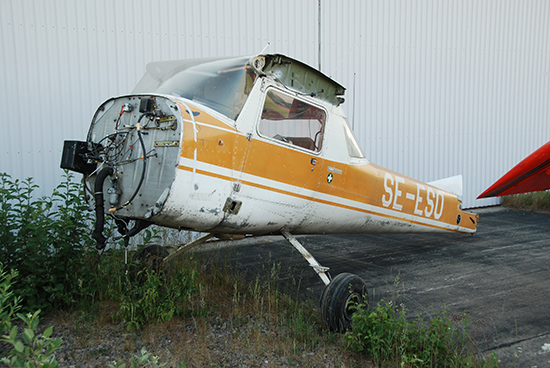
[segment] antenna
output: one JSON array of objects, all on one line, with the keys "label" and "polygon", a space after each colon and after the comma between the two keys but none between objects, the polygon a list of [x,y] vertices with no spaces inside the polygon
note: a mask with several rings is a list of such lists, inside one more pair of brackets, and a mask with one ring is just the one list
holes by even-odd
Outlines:
[{"label": "antenna", "polygon": [[353,77],[353,101],[352,120],[352,131],[354,130],[355,120],[355,114],[356,106],[355,102],[356,90],[356,72],[354,72]]},{"label": "antenna", "polygon": [[266,46],[264,47],[260,53],[261,54],[263,54],[267,49],[270,45],[270,42],[267,42]]},{"label": "antenna", "polygon": [[357,43],[358,42],[356,42],[352,44],[345,56],[341,57],[341,58],[337,65],[329,76],[331,79],[332,77],[332,76],[341,66],[344,61],[344,58],[347,58],[349,55],[354,49]]},{"label": "antenna", "polygon": [[318,0],[318,69],[321,73],[321,45],[322,47],[321,40],[321,0]]}]

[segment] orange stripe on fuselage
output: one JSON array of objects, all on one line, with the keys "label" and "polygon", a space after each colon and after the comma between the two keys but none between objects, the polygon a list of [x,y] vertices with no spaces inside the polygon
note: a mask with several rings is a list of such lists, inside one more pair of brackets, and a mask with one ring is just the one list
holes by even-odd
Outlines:
[{"label": "orange stripe on fuselage", "polygon": [[[272,187],[249,181],[239,180],[241,184],[282,194],[306,200],[328,205],[378,216],[390,219],[407,222],[436,229],[460,232],[454,230],[448,229],[444,227],[427,224],[423,222],[411,220],[406,220],[401,217],[394,216],[383,214],[379,212],[367,210],[362,208],[346,205],[339,203],[299,194],[295,192],[288,191]],[[219,179],[230,181],[232,181],[231,177],[219,174],[212,171],[208,171],[199,169],[195,169],[182,165],[178,165],[179,169]]]},{"label": "orange stripe on fuselage", "polygon": [[[401,207],[398,212],[406,213],[420,218],[424,218],[455,225],[458,208],[458,202],[454,196],[444,195],[445,206],[440,218],[434,218],[433,203],[429,211],[427,193],[417,188],[417,183],[427,189],[428,185],[373,164],[353,165],[327,160],[318,155],[259,138],[255,136],[250,140],[235,128],[192,106],[193,111],[200,112],[195,118],[195,127],[197,131],[197,142],[194,141],[193,126],[190,114],[183,113],[185,121],[183,132],[182,157],[234,171],[236,177],[230,177],[218,174],[212,171],[195,170],[199,173],[229,181],[239,181],[244,184],[316,202],[399,220],[404,220],[400,217],[388,215],[321,199],[298,193],[300,188],[370,205],[391,210]],[[297,192],[291,192],[252,182],[242,182],[240,172],[262,178],[297,187]],[[388,195],[386,187],[390,187],[394,196],[401,192],[397,198],[393,197],[390,206],[383,207],[382,198]],[[412,220],[405,221],[435,228],[443,228]],[[393,177],[393,183],[385,177],[387,172]],[[332,171],[332,181],[328,184],[327,176]],[[408,198],[405,193],[414,194],[415,200]],[[192,172],[193,169],[185,166],[178,167]],[[461,226],[476,228],[465,222]],[[415,211],[422,211],[423,216],[416,215]],[[415,197],[420,192],[420,203]],[[425,212],[431,212],[431,216],[424,216]],[[316,160],[315,166],[311,163],[312,158]]]}]

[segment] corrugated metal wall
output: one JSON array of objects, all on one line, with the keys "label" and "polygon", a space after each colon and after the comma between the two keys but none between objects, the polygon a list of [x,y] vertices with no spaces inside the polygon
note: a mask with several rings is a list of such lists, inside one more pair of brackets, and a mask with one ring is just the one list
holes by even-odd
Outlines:
[{"label": "corrugated metal wall", "polygon": [[347,101],[344,106],[361,145],[370,160],[407,175],[427,181],[462,173],[465,180],[465,207],[499,203],[494,199],[478,201],[474,198],[517,162],[550,139],[550,31],[550,3],[546,1],[348,1],[327,0],[231,1],[146,1],[2,0],[0,4],[0,98],[6,108],[2,119],[0,169],[18,178],[33,176],[46,195],[60,179],[59,161],[63,139],[85,139],[89,122],[97,106],[108,97],[129,92],[140,78],[148,61],[207,56],[257,54],[270,42],[267,51],[288,54],[322,70],[347,87]]},{"label": "corrugated metal wall", "polygon": [[85,139],[88,127],[96,108],[109,97],[130,92],[144,73],[146,64],[151,61],[225,55],[250,55],[260,53],[270,41],[269,51],[283,52],[313,64],[317,63],[318,10],[317,1],[295,2],[291,0],[273,2],[208,0],[194,1],[78,0],[0,0],[0,99],[5,106],[0,123],[1,130],[0,139],[0,170],[18,178],[33,176],[42,189],[42,194],[48,194],[59,181],[62,172],[59,168],[62,145],[65,139]]},{"label": "corrugated metal wall", "polygon": [[495,198],[476,202],[475,197],[523,158],[550,139],[550,2],[546,1],[434,1],[359,1],[355,2],[323,1],[322,23],[335,25],[321,28],[323,70],[348,87],[348,114],[367,157],[377,163],[426,182],[460,173],[464,176],[465,206],[478,206],[499,203]]}]

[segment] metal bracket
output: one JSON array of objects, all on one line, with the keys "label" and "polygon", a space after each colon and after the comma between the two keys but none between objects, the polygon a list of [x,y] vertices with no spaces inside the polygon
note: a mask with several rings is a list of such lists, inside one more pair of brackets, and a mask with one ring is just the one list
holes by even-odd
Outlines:
[{"label": "metal bracket", "polygon": [[186,251],[196,246],[204,243],[215,236],[214,234],[209,233],[195,240],[180,246],[177,250],[173,252],[166,257],[164,258],[164,262],[168,262],[181,254]]},{"label": "metal bracket", "polygon": [[318,262],[302,245],[295,237],[286,230],[282,229],[281,233],[285,238],[295,249],[299,251],[306,260],[315,271],[324,283],[327,286],[331,281],[329,277],[328,272],[329,268],[321,266]]}]

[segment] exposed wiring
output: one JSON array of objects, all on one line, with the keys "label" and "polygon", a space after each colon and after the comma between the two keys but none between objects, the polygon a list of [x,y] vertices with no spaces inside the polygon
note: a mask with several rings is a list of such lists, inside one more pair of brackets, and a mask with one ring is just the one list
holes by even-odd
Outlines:
[{"label": "exposed wiring", "polygon": [[147,166],[146,164],[147,158],[147,154],[140,127],[139,122],[145,114],[143,114],[139,119],[136,125],[136,129],[142,150],[143,155],[142,157],[143,163],[141,177],[136,189],[128,201],[122,205],[116,208],[116,212],[117,211],[126,207],[131,204],[132,200],[136,197],[142,185],[145,178],[145,174]]},{"label": "exposed wiring", "polygon": [[125,105],[122,105],[120,110],[119,115],[115,123],[115,131],[117,131],[119,127],[119,123],[121,118],[124,113],[124,111]]},{"label": "exposed wiring", "polygon": [[[94,147],[92,159],[110,164],[114,164],[117,160],[117,158],[124,155],[123,148],[123,143],[126,141],[130,131],[125,132],[118,132],[110,134],[102,138]],[[124,137],[122,139],[118,139],[119,135]],[[102,150],[104,155],[102,158],[102,151]],[[110,143],[107,141],[110,140]]]},{"label": "exposed wiring", "polygon": [[[104,204],[103,185],[107,177],[117,175],[115,167],[137,161],[141,159],[143,161],[141,175],[138,184],[130,198],[123,204],[108,212],[116,212],[130,205],[139,192],[144,182],[147,168],[147,163],[148,155],[152,154],[156,155],[155,149],[147,152],[143,138],[142,127],[140,123],[149,113],[144,113],[139,118],[136,124],[130,127],[124,127],[127,131],[123,132],[117,131],[104,137],[98,142],[92,145],[92,154],[89,158],[98,161],[98,166],[87,178],[96,174],[93,193],[84,179],[84,190],[93,195],[95,202],[96,222],[94,231],[92,236],[97,242],[97,248],[101,249],[105,248],[106,238],[103,234],[103,230],[105,221],[104,216]],[[126,242],[128,235],[128,223],[118,218],[111,213],[120,231],[122,231]],[[134,159],[130,158],[134,150],[135,145],[138,140],[141,148],[141,156]],[[148,226],[149,222],[145,221],[134,228],[136,232],[140,229]],[[133,142],[129,139],[130,135],[134,130],[137,132],[137,139]],[[123,108],[115,124],[118,130],[119,120],[123,113]],[[116,181],[116,177],[112,180]]]}]

